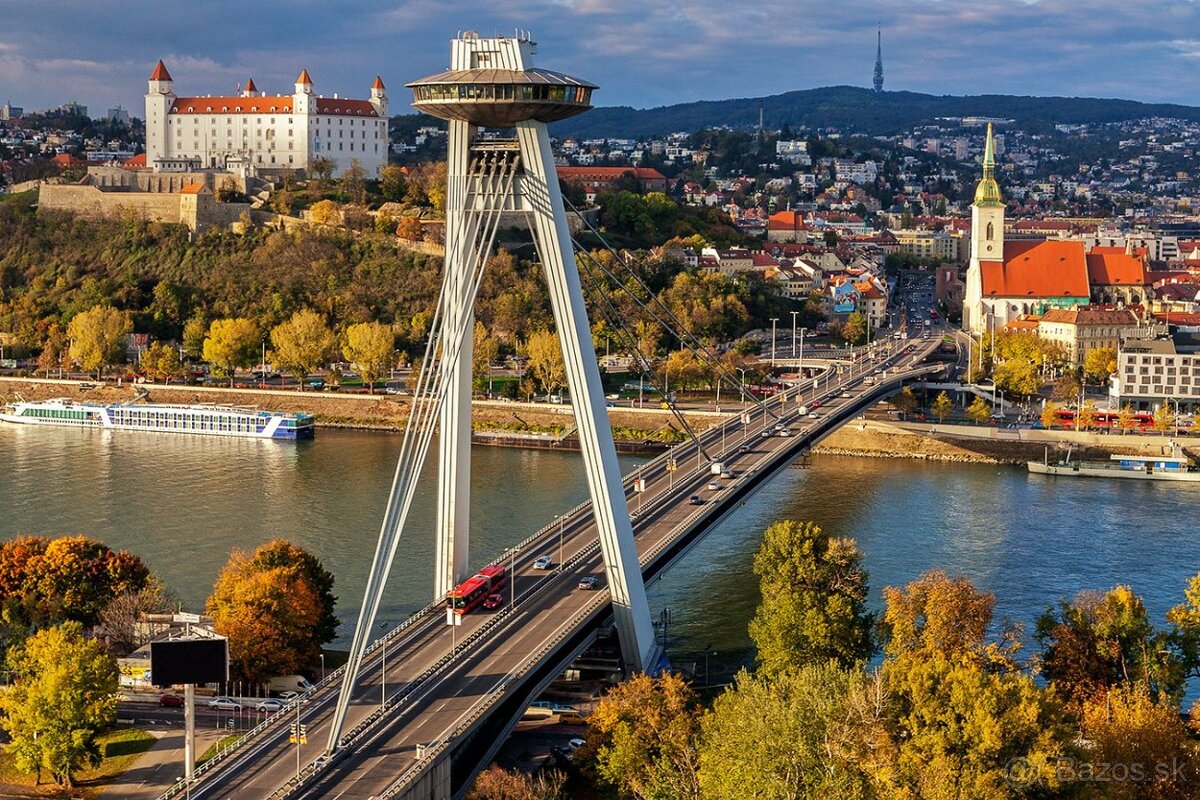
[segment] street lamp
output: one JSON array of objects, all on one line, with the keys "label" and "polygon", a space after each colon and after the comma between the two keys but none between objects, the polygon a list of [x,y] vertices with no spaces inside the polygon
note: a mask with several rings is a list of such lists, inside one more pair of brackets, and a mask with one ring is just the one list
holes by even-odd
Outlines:
[{"label": "street lamp", "polygon": [[744,368],[735,368],[740,374],[741,379],[740,386],[741,400],[743,407],[746,401],[745,392],[745,376],[748,370]]},{"label": "street lamp", "polygon": [[790,313],[793,319],[792,341],[791,356],[796,359],[797,349],[797,329],[798,311],[792,310]]},{"label": "street lamp", "polygon": [[776,323],[778,322],[778,318],[771,318],[770,320],[772,324],[771,349],[771,367],[774,368],[776,364]]},{"label": "street lamp", "polygon": [[321,671],[321,676],[322,682],[326,678],[325,660],[325,656],[323,652],[320,653]]}]

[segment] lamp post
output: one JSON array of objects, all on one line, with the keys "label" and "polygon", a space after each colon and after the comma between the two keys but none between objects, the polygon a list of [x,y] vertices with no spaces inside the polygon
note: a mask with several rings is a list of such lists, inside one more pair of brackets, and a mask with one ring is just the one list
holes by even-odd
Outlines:
[{"label": "lamp post", "polygon": [[745,387],[745,376],[748,370],[744,368],[735,368],[740,374],[741,379],[740,386],[741,403],[744,405],[746,400]]},{"label": "lamp post", "polygon": [[796,358],[797,352],[797,324],[799,311],[790,311],[793,320],[792,341],[791,355],[793,359]]},{"label": "lamp post", "polygon": [[770,320],[772,324],[771,349],[771,367],[774,368],[776,364],[776,323],[778,322],[778,318],[771,318]]},{"label": "lamp post", "polygon": [[260,371],[263,383],[265,381],[266,375],[265,354],[266,336],[262,337],[262,353],[260,365]]},{"label": "lamp post", "polygon": [[560,517],[559,555],[559,564],[561,569],[563,563],[564,541],[565,518],[565,514]]},{"label": "lamp post", "polygon": [[323,652],[320,653],[321,671],[321,678],[323,682],[326,676],[325,661],[325,656]]}]

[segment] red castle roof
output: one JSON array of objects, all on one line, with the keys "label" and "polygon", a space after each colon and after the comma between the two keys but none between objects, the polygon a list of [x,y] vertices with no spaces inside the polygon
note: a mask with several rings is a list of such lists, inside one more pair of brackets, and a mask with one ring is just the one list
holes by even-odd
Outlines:
[{"label": "red castle roof", "polygon": [[258,90],[252,78],[249,78],[247,82],[245,89],[245,91],[250,92],[254,92]]},{"label": "red castle roof", "polygon": [[[224,97],[177,97],[168,113],[181,114],[244,114],[291,113],[294,98],[290,96]],[[368,100],[317,98],[315,102],[316,113],[322,115],[377,116],[375,108]]]},{"label": "red castle roof", "polygon": [[155,68],[150,77],[150,80],[155,81],[171,81],[173,80],[162,60],[160,59],[157,63]]},{"label": "red castle roof", "polygon": [[302,69],[302,70],[295,83],[302,84],[307,84],[311,85],[313,82],[306,69]]},{"label": "red castle roof", "polygon": [[382,81],[380,76],[377,75],[371,87],[373,89],[381,90],[385,90],[385,87]]}]

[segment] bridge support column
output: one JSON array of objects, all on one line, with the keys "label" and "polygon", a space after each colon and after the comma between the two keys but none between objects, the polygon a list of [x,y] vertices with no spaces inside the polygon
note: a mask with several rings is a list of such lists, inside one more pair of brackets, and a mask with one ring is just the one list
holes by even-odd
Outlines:
[{"label": "bridge support column", "polygon": [[623,658],[629,671],[652,671],[661,655],[656,643],[615,448],[579,276],[546,126],[538,121],[522,121],[516,127],[525,171],[521,179],[522,195],[531,218],[536,247],[545,270],[585,467]]}]

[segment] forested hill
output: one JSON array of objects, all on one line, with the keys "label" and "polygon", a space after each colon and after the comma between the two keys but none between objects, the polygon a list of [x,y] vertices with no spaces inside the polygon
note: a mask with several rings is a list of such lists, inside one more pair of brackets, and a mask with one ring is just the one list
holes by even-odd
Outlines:
[{"label": "forested hill", "polygon": [[1150,104],[1114,99],[1014,96],[1010,95],[940,96],[910,92],[876,92],[858,87],[840,86],[795,91],[767,97],[694,102],[650,109],[636,109],[629,107],[601,107],[551,126],[555,136],[600,137],[641,137],[678,131],[693,132],[705,127],[726,126],[749,128],[757,125],[761,104],[765,127],[776,130],[784,125],[813,128],[832,127],[840,130],[880,135],[893,134],[940,117],[985,116],[1013,119],[1029,130],[1059,124],[1103,123],[1157,116],[1194,120],[1200,119],[1200,108],[1173,104]]}]

